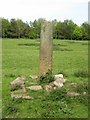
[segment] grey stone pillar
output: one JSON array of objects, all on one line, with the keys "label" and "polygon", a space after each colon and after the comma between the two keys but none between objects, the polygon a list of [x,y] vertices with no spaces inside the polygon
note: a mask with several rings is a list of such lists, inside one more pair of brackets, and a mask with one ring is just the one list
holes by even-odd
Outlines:
[{"label": "grey stone pillar", "polygon": [[41,32],[41,36],[40,51],[40,57],[39,72],[39,77],[44,74],[50,71],[52,71],[52,51],[53,53],[52,46],[52,38],[53,40],[52,35],[52,23],[47,21],[45,21],[42,23]]}]

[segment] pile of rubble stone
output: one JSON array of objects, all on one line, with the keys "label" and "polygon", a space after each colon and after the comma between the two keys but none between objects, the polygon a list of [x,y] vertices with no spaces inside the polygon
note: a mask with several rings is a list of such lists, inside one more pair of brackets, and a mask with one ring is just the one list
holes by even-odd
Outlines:
[{"label": "pile of rubble stone", "polygon": [[[63,74],[58,74],[54,76],[54,81],[50,83],[48,83],[48,84],[43,86],[39,85],[34,85],[34,82],[29,82],[32,83],[32,87],[31,85],[27,87],[25,87],[25,78],[21,76],[21,77],[16,78],[15,80],[10,83],[11,89],[11,96],[12,98],[16,98],[29,99],[29,100],[32,99],[30,100],[35,99],[31,96],[27,95],[27,90],[35,90],[35,91],[39,90],[43,90],[50,91],[61,88],[65,85],[63,84],[68,80],[64,79]],[[81,94],[73,92],[68,92],[67,95],[72,96],[78,96]],[[33,79],[37,79],[39,77],[35,76],[31,76],[31,75],[29,76]],[[19,93],[21,90],[22,93],[21,94]]]}]

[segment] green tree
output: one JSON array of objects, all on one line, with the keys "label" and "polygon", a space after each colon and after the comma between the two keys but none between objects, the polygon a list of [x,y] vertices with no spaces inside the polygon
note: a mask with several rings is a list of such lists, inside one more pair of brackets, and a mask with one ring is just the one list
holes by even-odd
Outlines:
[{"label": "green tree", "polygon": [[[24,22],[20,19],[11,19],[10,22],[6,19],[3,18],[1,19],[2,23],[2,37],[15,38],[29,38],[33,39],[40,38],[41,29],[41,25],[45,19],[41,18],[37,20],[35,20],[32,22],[30,21],[29,25],[26,21],[26,23]],[[85,39],[83,40],[88,39],[90,39],[90,25],[86,22],[84,22],[81,26],[77,26],[72,20],[64,20],[64,22],[58,21],[56,19],[52,21],[53,25],[53,38],[56,39]]]},{"label": "green tree", "polygon": [[30,27],[28,23],[24,23],[22,20],[18,19],[16,21],[17,25],[18,37],[19,38],[26,38],[24,37],[29,38]]},{"label": "green tree", "polygon": [[15,19],[11,19],[10,24],[8,31],[8,36],[12,38],[23,38],[27,37],[28,39],[29,35],[30,27],[28,23],[24,23],[22,20],[18,19],[17,20]]},{"label": "green tree", "polygon": [[8,36],[12,38],[18,38],[18,27],[15,19],[11,19],[10,24],[10,26],[8,30]]},{"label": "green tree", "polygon": [[58,23],[56,19],[52,21],[53,27],[53,38],[56,39],[58,38],[58,36],[57,32],[59,31],[57,27],[58,27],[57,23]]},{"label": "green tree", "polygon": [[2,18],[1,21],[2,19],[2,37],[4,38],[8,37],[8,32],[10,25],[9,21],[6,19]]},{"label": "green tree", "polygon": [[16,20],[18,35],[17,33],[18,37],[19,38],[23,37],[24,29],[25,31],[25,26],[24,22],[20,19],[18,19]]},{"label": "green tree", "polygon": [[75,28],[76,24],[71,20],[64,20],[64,22],[62,24],[61,30],[63,35],[65,39],[72,39],[73,35],[73,32]]},{"label": "green tree", "polygon": [[60,22],[57,22],[55,27],[54,34],[55,38],[58,39],[63,39],[64,38],[62,30],[62,22],[58,21]]},{"label": "green tree", "polygon": [[89,26],[90,25],[86,22],[85,22],[81,25],[83,32],[83,39],[85,40],[89,39],[88,32],[89,28],[88,30]]},{"label": "green tree", "polygon": [[81,40],[83,36],[83,32],[82,27],[78,26],[76,26],[74,32],[73,33],[73,37],[74,39],[79,40],[80,39]]},{"label": "green tree", "polygon": [[88,38],[90,41],[90,25],[88,23]]},{"label": "green tree", "polygon": [[30,34],[29,33],[30,38],[34,39],[35,38],[40,38],[41,29],[41,25],[44,20],[45,19],[41,18],[37,20],[33,20],[35,21],[33,22],[30,21],[30,25],[31,29]]}]

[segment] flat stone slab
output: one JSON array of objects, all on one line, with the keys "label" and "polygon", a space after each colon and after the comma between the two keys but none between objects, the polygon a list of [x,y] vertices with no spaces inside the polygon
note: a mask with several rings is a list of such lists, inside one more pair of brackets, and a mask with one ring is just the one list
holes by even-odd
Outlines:
[{"label": "flat stone slab", "polygon": [[33,97],[25,94],[15,94],[11,93],[11,97],[14,98],[20,98],[30,100],[35,99]]},{"label": "flat stone slab", "polygon": [[66,94],[73,97],[74,96],[80,96],[80,94],[76,92],[69,92]]},{"label": "flat stone slab", "polygon": [[43,89],[42,86],[29,86],[31,87],[26,87],[26,89],[33,90],[42,90]]}]

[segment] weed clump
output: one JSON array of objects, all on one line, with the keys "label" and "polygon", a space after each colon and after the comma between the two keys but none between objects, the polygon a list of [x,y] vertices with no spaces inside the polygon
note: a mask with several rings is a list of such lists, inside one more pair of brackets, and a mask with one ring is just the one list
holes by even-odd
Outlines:
[{"label": "weed clump", "polygon": [[72,109],[70,105],[69,104],[71,99],[69,99],[71,98],[67,96],[67,92],[65,88],[61,88],[61,89],[52,90],[47,96],[44,96],[43,100],[42,98],[42,102],[41,107],[43,108],[42,117],[60,117],[60,114],[62,114],[66,117],[72,114]]},{"label": "weed clump", "polygon": [[88,73],[88,71],[84,71],[80,70],[76,72],[75,71],[74,76],[79,77],[85,78],[89,76]]},{"label": "weed clump", "polygon": [[6,105],[4,109],[3,107],[4,110],[3,117],[10,115],[14,115],[19,112],[18,105],[17,107],[17,102],[11,99],[10,100]]},{"label": "weed clump", "polygon": [[81,103],[86,104],[84,105],[88,106],[88,83],[85,83],[78,85],[75,91],[81,94],[81,95],[77,97],[77,100]]},{"label": "weed clump", "polygon": [[65,88],[61,88],[63,89],[59,89],[53,90],[51,91],[49,97],[52,101],[58,101],[56,100],[66,99],[67,95],[67,92]]},{"label": "weed clump", "polygon": [[44,85],[42,84],[47,84],[54,81],[54,76],[53,76],[51,71],[48,72],[40,77],[39,82],[39,84]]},{"label": "weed clump", "polygon": [[88,83],[83,83],[79,85],[77,85],[76,90],[76,92],[78,92],[82,94],[84,92],[88,93]]}]

